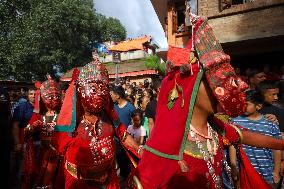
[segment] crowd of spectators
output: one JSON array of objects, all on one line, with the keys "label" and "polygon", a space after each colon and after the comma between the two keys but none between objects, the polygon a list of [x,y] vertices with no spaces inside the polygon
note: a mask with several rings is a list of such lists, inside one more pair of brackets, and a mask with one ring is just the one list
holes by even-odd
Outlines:
[{"label": "crowd of spectators", "polygon": [[[249,84],[248,95],[248,102],[255,111],[249,114],[247,108],[247,115],[240,115],[243,116],[232,120],[236,123],[242,125],[248,129],[265,134],[270,133],[271,136],[280,137],[278,131],[283,137],[284,129],[284,66],[278,69],[278,73],[271,71],[269,65],[266,65],[261,68],[261,66],[244,70],[235,68],[237,74]],[[161,78],[152,80],[148,79],[134,82],[127,78],[120,78],[110,83],[111,97],[114,103],[114,107],[118,114],[120,119],[127,128],[130,135],[132,135],[139,144],[143,145],[151,135],[155,122],[156,110],[158,97],[161,85]],[[20,121],[29,115],[23,112],[29,112],[33,107],[24,107],[30,103],[32,97],[28,96],[34,89],[23,88],[17,93],[11,91],[8,93],[6,89],[0,87],[1,127],[1,154],[7,154],[2,156],[2,162],[7,162],[4,172],[10,172],[14,170],[10,165],[18,166],[13,161],[13,156],[17,151],[17,145],[12,142],[13,127],[18,123],[19,127],[25,127],[27,120]],[[266,160],[271,162],[265,166],[270,168],[272,173],[258,171],[271,183],[271,175],[276,178],[272,182],[280,182],[279,178],[284,175],[284,153],[282,153],[278,163],[273,158],[273,151],[263,151],[262,156],[268,155]],[[125,166],[128,164],[125,154],[122,154],[121,148],[117,143],[118,159],[121,169],[121,173],[125,178],[129,173],[129,167]],[[264,163],[258,164],[250,148],[248,156],[252,157],[252,162],[256,167],[259,171]],[[264,120],[266,115],[271,115],[275,117],[273,125]],[[280,164],[279,177],[275,176],[275,170],[270,167]],[[69,85],[66,83],[62,85],[62,96]],[[268,128],[267,124],[271,129],[268,131],[262,128]],[[262,100],[256,100],[256,95]],[[10,181],[7,177],[6,182]],[[249,123],[258,123],[256,124],[247,124]],[[259,154],[260,150],[255,153]]]}]

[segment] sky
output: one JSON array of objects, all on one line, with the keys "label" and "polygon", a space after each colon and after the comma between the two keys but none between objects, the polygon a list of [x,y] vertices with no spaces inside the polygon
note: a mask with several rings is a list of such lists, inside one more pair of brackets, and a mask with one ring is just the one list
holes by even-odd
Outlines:
[{"label": "sky", "polygon": [[148,35],[152,36],[155,42],[162,48],[167,48],[168,45],[165,36],[164,32],[150,0],[94,0],[95,8],[97,12],[109,17],[113,17],[119,19],[120,21],[126,29],[127,33],[127,38],[135,38],[144,35]]}]

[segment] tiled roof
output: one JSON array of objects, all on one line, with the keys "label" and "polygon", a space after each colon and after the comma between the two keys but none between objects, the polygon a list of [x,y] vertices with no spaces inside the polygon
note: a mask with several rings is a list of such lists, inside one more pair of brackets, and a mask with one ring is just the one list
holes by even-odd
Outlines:
[{"label": "tiled roof", "polygon": [[150,42],[151,38],[150,36],[145,36],[143,37],[138,38],[134,39],[133,39],[126,41],[120,42],[120,43],[109,48],[108,50],[113,51],[121,51],[126,52],[124,51],[139,50],[143,50],[143,44],[146,42]]}]

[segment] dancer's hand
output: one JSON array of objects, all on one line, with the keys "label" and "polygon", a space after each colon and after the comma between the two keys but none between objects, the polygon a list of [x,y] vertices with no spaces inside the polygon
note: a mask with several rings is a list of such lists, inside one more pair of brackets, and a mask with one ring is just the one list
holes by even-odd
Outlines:
[{"label": "dancer's hand", "polygon": [[277,118],[274,114],[265,114],[266,119],[271,122],[272,122],[277,125],[279,125],[279,122]]},{"label": "dancer's hand", "polygon": [[280,173],[275,171],[273,173],[273,177],[274,183],[279,183],[281,178],[280,175]]},{"label": "dancer's hand", "polygon": [[234,182],[237,182],[239,179],[239,171],[237,167],[233,165],[231,165],[231,168],[232,172],[231,170],[232,176],[232,178]]},{"label": "dancer's hand", "polygon": [[31,125],[32,128],[36,130],[41,129],[41,128],[43,124],[41,120],[36,120],[38,121],[33,122]]}]

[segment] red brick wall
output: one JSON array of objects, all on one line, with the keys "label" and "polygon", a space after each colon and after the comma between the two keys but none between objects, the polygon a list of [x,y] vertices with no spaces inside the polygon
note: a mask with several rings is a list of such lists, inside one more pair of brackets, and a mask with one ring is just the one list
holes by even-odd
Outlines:
[{"label": "red brick wall", "polygon": [[217,38],[223,43],[228,42],[240,41],[250,39],[263,38],[267,37],[284,35],[284,0],[256,0],[255,2],[242,4],[233,6],[227,9],[220,12],[219,9],[219,0],[199,0],[198,9],[199,10],[198,14],[207,18],[208,16],[209,22],[215,33]]}]

